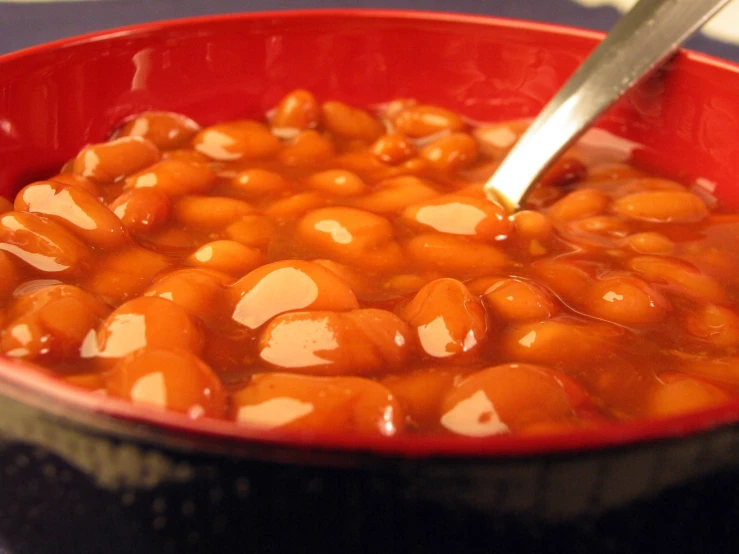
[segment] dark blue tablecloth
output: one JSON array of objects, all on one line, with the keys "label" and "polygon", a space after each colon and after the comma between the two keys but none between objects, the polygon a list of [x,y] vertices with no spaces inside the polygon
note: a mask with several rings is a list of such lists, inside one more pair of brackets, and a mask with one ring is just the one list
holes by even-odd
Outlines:
[{"label": "dark blue tablecloth", "polygon": [[[141,22],[198,15],[245,11],[257,11],[325,7],[364,7],[450,11],[484,14],[560,23],[594,29],[607,30],[618,17],[618,11],[609,7],[586,8],[570,0],[292,0],[99,0],[29,3],[17,0],[9,3],[0,0],[0,54],[48,41],[87,32]],[[739,62],[739,46],[712,40],[702,35],[690,40],[690,48]]]}]

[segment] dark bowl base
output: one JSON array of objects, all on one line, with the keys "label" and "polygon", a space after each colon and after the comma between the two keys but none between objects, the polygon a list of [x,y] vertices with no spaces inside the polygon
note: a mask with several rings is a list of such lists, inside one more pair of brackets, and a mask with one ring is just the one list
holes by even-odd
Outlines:
[{"label": "dark bowl base", "polygon": [[204,552],[277,553],[311,552],[424,553],[436,552],[629,553],[735,552],[739,541],[739,470],[714,465],[716,447],[737,450],[730,433],[712,433],[670,444],[648,443],[604,457],[602,451],[495,461],[386,459],[334,461],[327,465],[182,452],[174,448],[120,442],[13,401],[1,399],[0,437],[0,552],[11,554],[54,554],[71,552],[148,554]]}]

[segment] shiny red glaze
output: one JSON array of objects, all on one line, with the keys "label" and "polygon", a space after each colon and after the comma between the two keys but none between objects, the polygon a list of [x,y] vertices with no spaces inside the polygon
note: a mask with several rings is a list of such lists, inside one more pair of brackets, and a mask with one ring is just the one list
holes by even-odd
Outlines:
[{"label": "shiny red glaze", "polygon": [[[169,110],[185,114],[202,124],[263,114],[293,88],[307,88],[319,96],[366,106],[400,97],[416,97],[424,102],[442,105],[482,122],[534,116],[600,39],[601,34],[541,24],[480,17],[426,13],[349,10],[266,13],[224,16],[148,24],[61,41],[0,57],[0,193],[9,197],[30,181],[50,175],[85,144],[106,139],[112,127],[129,115],[146,110]],[[11,394],[43,409],[90,422],[90,413],[132,420],[146,420],[162,428],[228,440],[248,440],[295,446],[366,450],[410,456],[441,455],[512,455],[599,447],[670,436],[681,436],[739,420],[739,402],[704,412],[657,421],[643,421],[563,435],[467,439],[455,437],[356,437],[341,433],[305,434],[279,432],[257,433],[223,421],[189,420],[179,414],[157,411],[70,388],[43,372],[0,358],[0,394]],[[631,93],[601,120],[600,126],[641,145],[633,151],[633,162],[684,180],[705,179],[726,206],[739,206],[739,188],[734,183],[739,167],[739,66],[690,52],[681,52],[663,72]]]}]

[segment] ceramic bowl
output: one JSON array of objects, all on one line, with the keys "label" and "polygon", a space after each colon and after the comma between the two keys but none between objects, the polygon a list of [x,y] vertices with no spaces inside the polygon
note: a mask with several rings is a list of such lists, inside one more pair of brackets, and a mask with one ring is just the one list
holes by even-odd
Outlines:
[{"label": "ceramic bowl", "polygon": [[[503,437],[469,440],[446,437],[359,438],[341,433],[314,435],[259,433],[220,422],[191,420],[68,388],[41,373],[0,359],[0,549],[21,553],[302,552],[643,552],[730,551],[739,540],[739,403],[679,418],[621,425],[603,430],[547,437]],[[113,126],[127,116],[150,108],[183,112],[203,124],[244,117],[259,117],[292,88],[307,88],[320,96],[364,106],[404,96],[446,106],[481,122],[534,116],[603,36],[598,33],[520,21],[429,13],[350,10],[264,13],[180,20],[136,26],[62,41],[0,57],[0,193],[8,197],[29,181],[50,175],[86,143],[103,140]],[[726,205],[739,205],[739,67],[691,52],[681,52],[665,69],[627,96],[603,117],[598,126],[631,142],[634,162],[688,181],[704,179]]]}]

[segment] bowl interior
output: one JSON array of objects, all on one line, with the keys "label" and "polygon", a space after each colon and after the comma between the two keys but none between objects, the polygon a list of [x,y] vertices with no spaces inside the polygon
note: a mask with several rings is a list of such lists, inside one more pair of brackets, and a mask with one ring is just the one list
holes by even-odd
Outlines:
[{"label": "bowl interior", "polygon": [[[9,197],[25,183],[50,175],[87,143],[101,140],[125,117],[144,110],[159,109],[184,113],[202,124],[244,117],[260,117],[287,92],[298,87],[312,90],[320,99],[334,99],[367,106],[406,96],[446,106],[478,121],[495,121],[534,116],[597,43],[600,34],[546,25],[478,17],[406,12],[316,11],[235,15],[151,24],[63,41],[0,57],[0,194]],[[699,179],[729,206],[739,205],[739,189],[734,182],[739,170],[739,67],[690,52],[682,52],[664,69],[629,94],[602,118],[599,126],[638,145],[632,152],[634,162],[690,182]],[[718,410],[674,420],[623,425],[612,431],[563,437],[466,442],[457,440],[404,438],[360,441],[344,436],[310,437],[311,444],[352,446],[413,452],[494,453],[593,446],[692,431],[739,418],[739,402]],[[177,429],[251,438],[250,432],[212,422],[194,423],[172,415],[152,412],[66,390],[33,372],[20,375],[10,362],[0,360],[0,380],[31,388],[69,404],[132,418],[145,414],[153,421]],[[274,440],[301,438],[273,436]]]}]

